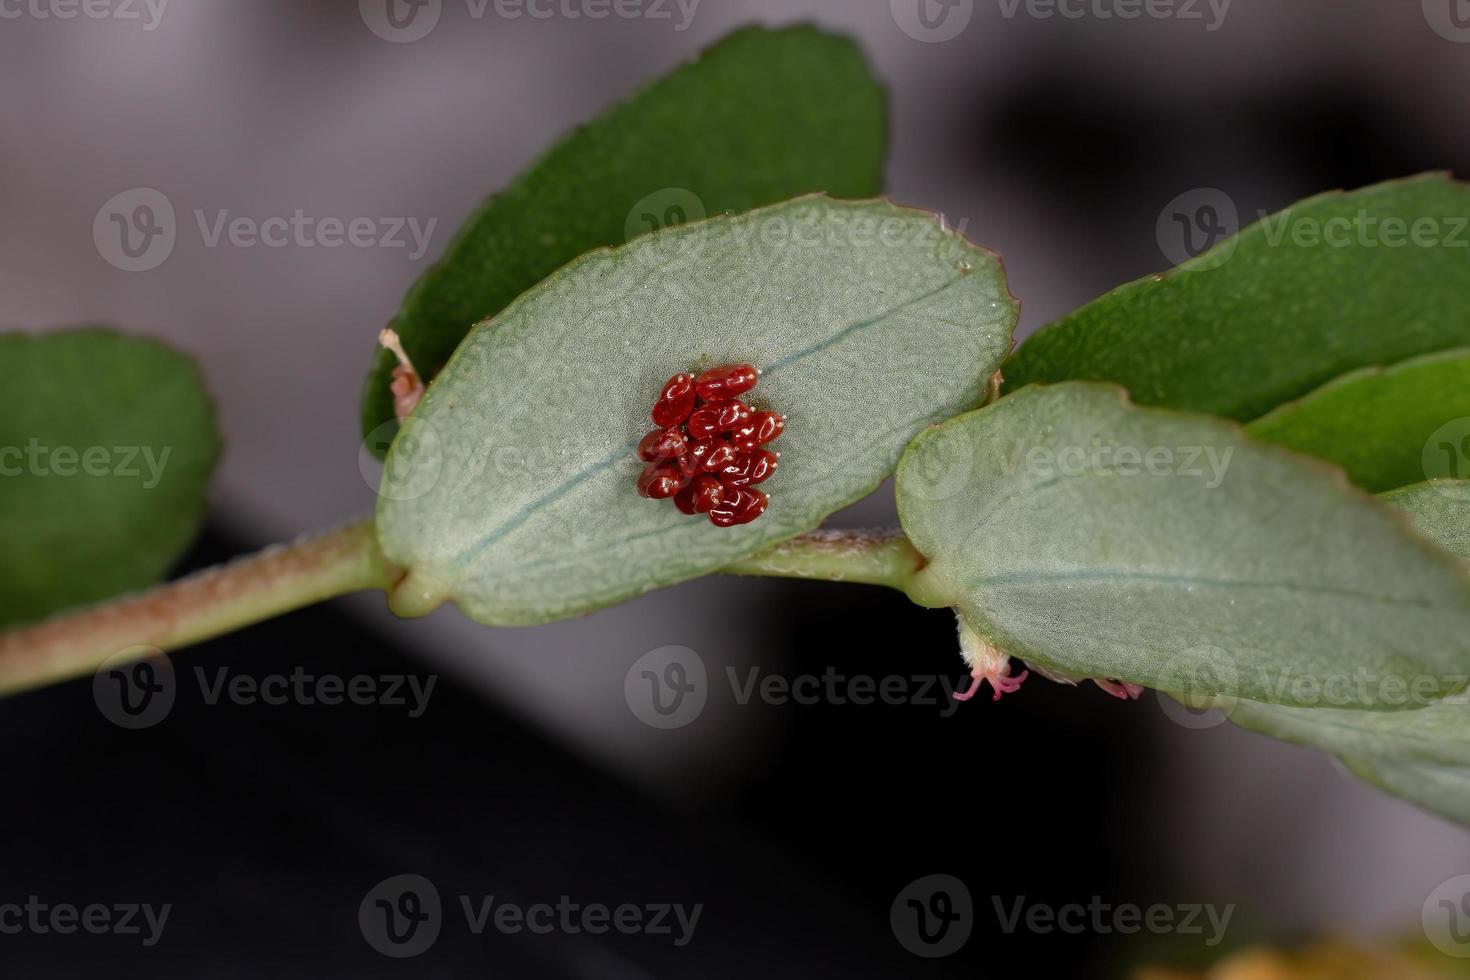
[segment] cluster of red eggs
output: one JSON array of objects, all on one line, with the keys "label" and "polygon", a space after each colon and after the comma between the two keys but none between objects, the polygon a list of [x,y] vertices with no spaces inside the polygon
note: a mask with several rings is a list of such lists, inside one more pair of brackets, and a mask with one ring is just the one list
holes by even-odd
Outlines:
[{"label": "cluster of red eggs", "polygon": [[672,377],[662,390],[650,413],[656,428],[639,442],[638,456],[648,464],[636,484],[640,495],[654,499],[672,498],[683,514],[707,514],[714,526],[727,527],[749,523],[765,512],[770,499],[756,487],[775,471],[780,454],[761,448],[784,432],[785,416],[752,408],[738,398],[756,387],[759,375],[753,365],[741,364],[715,367],[698,374],[686,373]]}]

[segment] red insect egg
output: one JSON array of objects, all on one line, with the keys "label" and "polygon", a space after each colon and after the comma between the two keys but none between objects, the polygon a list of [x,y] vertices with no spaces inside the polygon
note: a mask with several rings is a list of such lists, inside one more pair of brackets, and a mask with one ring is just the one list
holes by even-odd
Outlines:
[{"label": "red insect egg", "polygon": [[731,441],[737,449],[748,451],[770,442],[779,437],[784,430],[786,420],[784,416],[773,412],[755,412],[745,424],[735,429],[731,434]]},{"label": "red insect egg", "polygon": [[740,401],[731,399],[708,402],[695,410],[688,419],[687,427],[690,437],[697,440],[707,438],[713,435],[727,433],[749,422],[754,413],[752,409]]},{"label": "red insect egg", "polygon": [[727,490],[724,501],[709,512],[709,518],[712,524],[721,527],[728,527],[750,523],[762,515],[768,506],[769,498],[760,490],[749,487],[735,488],[733,494]]},{"label": "red insect egg", "polygon": [[683,481],[681,473],[677,467],[669,464],[653,463],[645,468],[637,483],[638,492],[645,497],[655,499],[664,499],[674,496],[679,490]]},{"label": "red insect egg", "polygon": [[711,368],[699,374],[695,382],[695,388],[698,398],[707,401],[737,397],[754,388],[758,382],[759,374],[753,366],[748,364],[736,364]]},{"label": "red insect egg", "polygon": [[710,440],[700,445],[708,446],[701,460],[700,467],[707,472],[714,473],[719,473],[734,462],[738,456],[738,451],[728,442],[721,440]]},{"label": "red insect egg", "polygon": [[655,499],[673,498],[676,508],[686,515],[707,514],[711,523],[722,528],[742,525],[759,518],[769,506],[769,497],[754,486],[769,478],[778,466],[779,454],[760,447],[782,435],[786,419],[776,412],[756,411],[737,397],[754,388],[760,375],[750,364],[715,367],[698,374],[686,373],[672,376],[659,394],[650,414],[658,428],[646,434],[637,445],[637,456],[647,464],[636,482],[639,495]]},{"label": "red insect egg", "polygon": [[702,465],[706,456],[713,445],[712,441],[690,442],[686,451],[678,460],[678,465],[682,475],[686,480],[694,477],[704,471]]},{"label": "red insect egg", "polygon": [[707,474],[701,474],[687,481],[684,486],[675,496],[675,503],[679,510],[688,515],[707,513],[722,503],[726,493],[724,486],[714,477]]},{"label": "red insect egg", "polygon": [[688,438],[676,428],[650,431],[640,442],[637,451],[639,458],[646,462],[664,461],[664,460],[675,461],[684,454],[688,447]]},{"label": "red insect egg", "polygon": [[769,478],[778,465],[779,454],[768,450],[758,449],[738,455],[736,460],[721,472],[720,479],[728,487],[740,487],[758,484]]},{"label": "red insect egg", "polygon": [[661,428],[666,429],[680,424],[687,420],[695,405],[696,398],[694,383],[695,379],[694,375],[686,373],[676,375],[669,380],[661,392],[651,411],[652,422]]}]

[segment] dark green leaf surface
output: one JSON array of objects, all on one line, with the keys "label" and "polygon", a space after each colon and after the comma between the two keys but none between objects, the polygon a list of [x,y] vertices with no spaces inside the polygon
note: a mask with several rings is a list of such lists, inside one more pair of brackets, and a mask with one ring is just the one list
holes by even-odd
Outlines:
[{"label": "dark green leaf surface", "polygon": [[59,610],[151,584],[160,578],[195,534],[205,511],[205,487],[219,450],[212,409],[195,364],[188,358],[157,343],[94,328],[41,335],[0,334],[0,361],[6,376],[0,411],[0,627],[37,619]]},{"label": "dark green leaf surface", "polygon": [[1366,489],[1380,492],[1421,482],[1430,477],[1470,477],[1470,352],[1462,349],[1413,359],[1390,368],[1368,368],[1340,377],[1303,398],[1281,406],[1246,427],[1253,436],[1344,466],[1350,479]]},{"label": "dark green leaf surface", "polygon": [[[816,527],[825,516],[874,490],[917,431],[978,404],[1009,347],[1017,313],[997,258],[946,229],[936,216],[880,202],[839,202],[816,195],[732,218],[719,218],[645,236],[619,249],[593,252],[546,280],[469,335],[406,425],[387,461],[377,517],[384,553],[409,573],[391,596],[395,611],[417,615],[451,599],[475,620],[496,625],[530,624],[586,612],[655,588],[715,571],[762,548]],[[754,397],[788,416],[778,472],[761,487],[772,495],[768,512],[749,526],[724,529],[637,495],[635,444],[652,426],[647,412],[666,379],[696,363],[752,363],[764,371]]]},{"label": "dark green leaf surface", "polygon": [[[1431,678],[1435,696],[1459,690],[1470,667],[1470,579],[1453,559],[1408,532],[1401,514],[1343,481],[1340,470],[1249,438],[1236,425],[1206,416],[1132,406],[1114,385],[1070,383],[1030,387],[919,435],[906,451],[897,474],[897,497],[903,527],[928,563],[923,594],[956,607],[972,630],[1009,654],[1069,675],[1114,678],[1173,692],[1230,695],[1295,705],[1312,700],[1312,685],[1357,672],[1376,677]],[[1356,687],[1345,694],[1349,704],[1387,710],[1403,706]]]},{"label": "dark green leaf surface", "polygon": [[1470,189],[1441,175],[1427,175],[1346,193],[1332,193],[1309,199],[1256,224],[1174,270],[1125,285],[1039,331],[1022,345],[1005,369],[1008,391],[1030,383],[1085,379],[1123,384],[1137,404],[1169,406],[1250,420],[1347,372],[1470,344]]},{"label": "dark green leaf surface", "polygon": [[[780,30],[745,29],[569,136],[466,221],[443,257],[410,291],[393,323],[417,368],[431,379],[470,329],[578,255],[671,224],[771,204],[812,191],[848,198],[871,197],[881,191],[885,134],[885,99],[854,43],[804,26]],[[364,432],[373,451],[382,456],[395,428],[389,384],[393,358],[379,350],[364,392]]]}]

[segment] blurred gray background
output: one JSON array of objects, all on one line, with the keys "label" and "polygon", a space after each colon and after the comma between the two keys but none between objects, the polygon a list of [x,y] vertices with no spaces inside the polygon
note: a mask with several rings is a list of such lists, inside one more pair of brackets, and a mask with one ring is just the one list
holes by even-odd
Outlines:
[{"label": "blurred gray background", "polygon": [[[1470,162],[1470,5],[1456,0],[1204,0],[1168,17],[1100,17],[1090,3],[1063,4],[1076,18],[985,0],[930,7],[932,31],[913,18],[915,0],[669,0],[666,17],[570,17],[562,0],[511,16],[461,0],[443,0],[435,27],[419,40],[387,40],[370,30],[372,1],[189,0],[96,4],[93,17],[65,0],[0,0],[0,325],[31,330],[92,321],[165,337],[199,358],[217,399],[228,449],[213,491],[213,512],[262,545],[370,511],[377,468],[359,451],[358,398],[377,332],[462,218],[566,131],[742,23],[812,21],[858,38],[890,93],[892,147],[887,192],[899,202],[941,210],[971,237],[1003,253],[1026,333],[1116,284],[1172,264],[1171,245],[1155,231],[1161,212],[1179,196],[1221,190],[1244,219],[1320,190]],[[1220,726],[1195,731],[1171,721],[1150,696],[1130,710],[1146,713],[1167,764],[1146,774],[1169,835],[1155,843],[1187,884],[1243,896],[1289,928],[1404,929],[1436,883],[1470,868],[1470,836],[1356,783],[1327,759]],[[759,613],[780,585],[700,581],[578,620],[529,630],[486,630],[445,609],[426,622],[397,623],[374,596],[348,601],[349,608],[441,669],[471,678],[497,701],[599,766],[672,803],[691,806],[763,767],[769,742],[759,713],[712,708],[700,738],[669,738],[637,721],[621,698],[624,673],[641,654],[670,643],[693,647],[715,671],[756,661],[769,643]],[[428,235],[423,255],[407,232],[401,245],[324,247],[209,244],[218,220],[289,218],[299,210],[311,218],[410,220]],[[144,272],[117,269],[94,243],[93,220],[114,195],[141,187],[163,194],[176,213],[176,243],[164,262]],[[836,519],[853,526],[894,520],[888,488]],[[958,757],[986,748],[939,745]],[[1022,747],[1000,749],[1027,765]]]}]

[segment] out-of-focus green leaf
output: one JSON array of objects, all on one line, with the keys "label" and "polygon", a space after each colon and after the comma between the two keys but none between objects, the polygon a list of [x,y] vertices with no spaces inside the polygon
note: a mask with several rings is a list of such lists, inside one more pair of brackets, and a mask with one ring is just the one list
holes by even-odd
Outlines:
[{"label": "out-of-focus green leaf", "polygon": [[[392,324],[425,380],[432,379],[470,329],[578,255],[666,226],[774,203],[813,191],[846,198],[866,198],[880,193],[886,134],[884,95],[854,43],[805,26],[774,30],[745,28],[569,136],[466,221],[444,255],[412,288]],[[394,358],[380,349],[364,390],[363,423],[370,450],[382,456],[397,429],[389,385]]]},{"label": "out-of-focus green leaf", "polygon": [[1256,437],[1342,465],[1355,483],[1377,493],[1435,478],[1470,478],[1470,352],[1462,349],[1413,359],[1390,368],[1368,368],[1340,377],[1301,399],[1281,406],[1246,427]]},{"label": "out-of-focus green leaf", "polygon": [[[1340,706],[1296,708],[1240,701],[1227,709],[1231,721],[1247,729],[1341,756],[1351,771],[1386,791],[1460,823],[1470,824],[1470,694],[1462,693],[1425,705],[1411,689],[1408,694],[1420,705],[1419,709],[1391,713],[1344,710]],[[1416,532],[1462,559],[1470,560],[1470,481],[1436,481],[1407,488],[1385,496],[1388,501],[1410,513]]]},{"label": "out-of-focus green leaf", "polygon": [[205,488],[219,451],[212,407],[195,364],[187,357],[157,343],[98,329],[80,329],[40,335],[0,333],[0,362],[7,378],[0,392],[0,627],[35,620],[67,607],[98,600],[157,581],[195,535],[205,510]]},{"label": "out-of-focus green leaf", "polygon": [[1005,368],[1008,391],[1032,383],[1079,379],[1111,381],[1123,385],[1137,404],[1169,406],[1250,420],[1347,372],[1470,344],[1470,187],[1434,174],[1310,198],[1256,224],[1171,271],[1124,285],[1039,331],[1022,345]]}]

